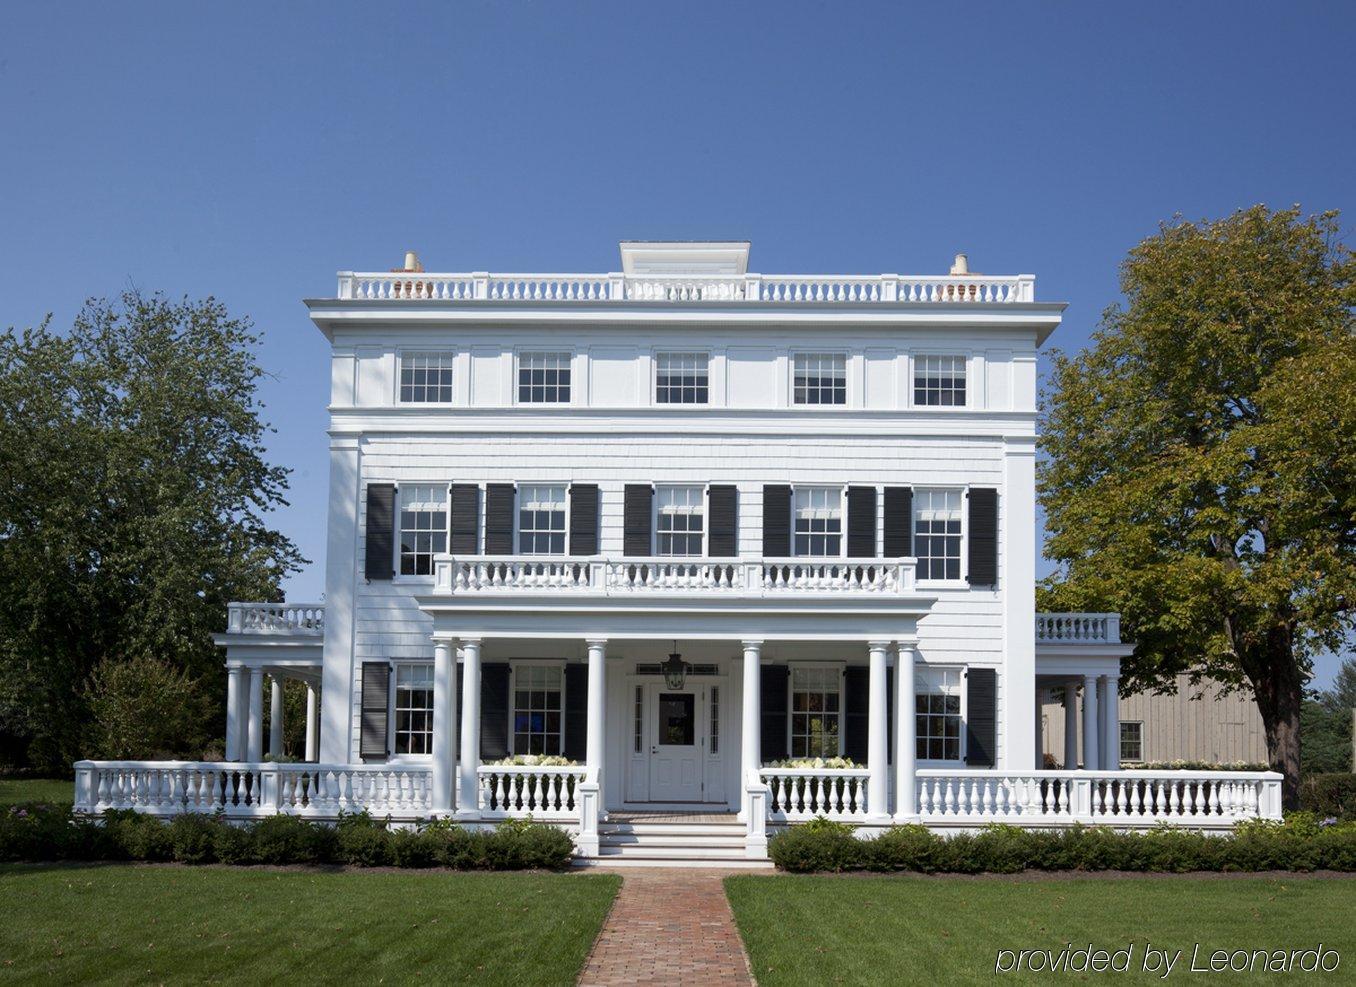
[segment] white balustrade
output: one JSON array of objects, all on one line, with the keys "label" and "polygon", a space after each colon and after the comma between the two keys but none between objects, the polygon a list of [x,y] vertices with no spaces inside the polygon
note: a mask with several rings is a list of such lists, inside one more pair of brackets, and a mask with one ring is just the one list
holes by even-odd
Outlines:
[{"label": "white balustrade", "polygon": [[868,815],[867,792],[868,770],[864,768],[765,768],[757,774],[768,790],[766,795],[768,818],[775,821],[791,822],[808,820],[820,816],[835,820],[848,821],[864,819]]},{"label": "white balustrade", "polygon": [[1120,643],[1119,613],[1037,613],[1036,618],[1036,642],[1057,644]]},{"label": "white balustrade", "polygon": [[830,593],[875,593],[896,594],[914,589],[915,560],[833,559],[800,558],[796,559],[765,560],[760,563],[762,587],[766,595],[787,592]]},{"label": "white balustrade", "polygon": [[483,817],[532,817],[536,819],[573,819],[579,817],[578,787],[585,777],[586,769],[584,765],[570,766],[482,765],[478,768],[479,809]]},{"label": "white balustrade", "polygon": [[306,603],[302,604],[242,603],[229,603],[228,608],[228,632],[250,634],[323,634],[325,604]]}]

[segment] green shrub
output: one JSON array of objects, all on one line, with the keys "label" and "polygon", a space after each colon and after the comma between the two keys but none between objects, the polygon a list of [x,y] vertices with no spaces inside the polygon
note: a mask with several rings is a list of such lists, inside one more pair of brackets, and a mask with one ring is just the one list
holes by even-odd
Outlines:
[{"label": "green shrub", "polygon": [[372,867],[377,866],[389,866],[392,862],[392,836],[384,822],[376,820],[365,811],[360,813],[342,813],[335,828],[336,858],[339,862],[354,866]]},{"label": "green shrub", "polygon": [[226,824],[212,816],[191,813],[178,816],[170,822],[167,833],[172,859],[180,863],[191,864],[212,863],[216,859],[215,846],[218,829]]},{"label": "green shrub", "polygon": [[170,842],[168,826],[158,818],[131,810],[110,810],[104,813],[103,825],[119,858],[138,861],[166,861],[172,859],[172,847]]},{"label": "green shrub", "polygon": [[568,865],[573,852],[573,843],[565,832],[555,827],[526,820],[506,820],[489,834],[485,849],[488,865],[493,869],[559,869]]},{"label": "green shrub", "polygon": [[213,835],[213,856],[220,864],[244,865],[257,863],[253,827],[236,825],[224,822]]},{"label": "green shrub", "polygon": [[893,827],[870,842],[867,866],[874,870],[889,871],[911,871],[929,873],[937,870],[945,849],[943,837],[928,830],[925,826],[915,824]]},{"label": "green shrub", "polygon": [[254,856],[257,862],[265,864],[313,864],[327,862],[332,859],[336,832],[329,827],[312,823],[284,813],[262,819],[252,826]]},{"label": "green shrub", "polygon": [[1356,820],[1356,773],[1327,773],[1310,775],[1301,782],[1301,803],[1306,810],[1322,818],[1333,818],[1341,820]]},{"label": "green shrub", "polygon": [[853,836],[851,827],[845,827],[808,824],[792,827],[772,837],[768,847],[769,856],[779,868],[796,873],[823,871],[835,872],[863,868],[869,857],[869,843]]}]

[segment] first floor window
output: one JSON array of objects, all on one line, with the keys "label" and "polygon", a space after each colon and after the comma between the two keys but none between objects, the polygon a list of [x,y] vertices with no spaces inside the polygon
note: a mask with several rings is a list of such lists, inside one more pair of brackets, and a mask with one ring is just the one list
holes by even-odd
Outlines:
[{"label": "first floor window", "polygon": [[791,694],[790,753],[792,758],[837,758],[841,752],[841,670],[836,667],[793,667],[791,674]]},{"label": "first floor window", "polygon": [[656,404],[706,404],[709,400],[709,359],[706,353],[659,353],[656,358]]},{"label": "first floor window", "polygon": [[962,533],[961,492],[957,490],[936,490],[918,489],[914,495],[914,553],[918,560],[917,579],[959,580],[961,576],[961,549]]},{"label": "first floor window", "polygon": [[1128,762],[1143,762],[1143,723],[1139,721],[1121,721],[1120,726],[1120,760]]},{"label": "first floor window", "polygon": [[447,500],[447,487],[442,485],[410,485],[400,487],[400,574],[405,575],[432,575],[434,555],[446,552],[448,519]]},{"label": "first floor window", "polygon": [[526,485],[519,488],[519,553],[531,555],[564,555],[566,546],[566,491],[564,486],[552,485]]},{"label": "first floor window", "polygon": [[452,379],[454,354],[449,352],[410,352],[401,354],[400,383],[400,402],[405,403],[449,403],[453,402]]},{"label": "first floor window", "polygon": [[957,761],[961,759],[962,695],[962,674],[959,668],[921,668],[917,669],[916,702],[916,756],[918,760]]},{"label": "first floor window", "polygon": [[794,554],[798,556],[836,557],[841,555],[842,515],[842,493],[839,488],[797,487],[794,492],[793,510],[794,520]]},{"label": "first floor window", "polygon": [[918,406],[946,406],[963,407],[966,403],[966,358],[962,356],[944,356],[925,355],[916,357],[914,375],[914,403]]},{"label": "first floor window", "polygon": [[846,358],[844,354],[821,353],[803,353],[793,355],[793,405],[846,405]]},{"label": "first floor window", "polygon": [[428,663],[396,664],[394,694],[394,752],[399,755],[423,755],[432,753],[433,719],[433,666]]},{"label": "first floor window", "polygon": [[571,355],[567,352],[524,352],[519,355],[518,392],[518,403],[570,403]]},{"label": "first floor window", "polygon": [[661,487],[656,488],[657,554],[661,556],[701,556],[703,552],[704,510],[704,490],[701,486]]},{"label": "first floor window", "polygon": [[562,751],[562,713],[563,671],[559,666],[519,665],[514,668],[513,752],[517,754],[560,755]]}]

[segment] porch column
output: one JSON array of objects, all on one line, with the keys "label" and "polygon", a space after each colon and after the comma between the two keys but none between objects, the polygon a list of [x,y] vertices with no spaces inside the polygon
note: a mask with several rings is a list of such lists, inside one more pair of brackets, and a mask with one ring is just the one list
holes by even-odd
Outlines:
[{"label": "porch column", "polygon": [[1103,712],[1105,728],[1103,747],[1103,769],[1114,771],[1120,769],[1120,747],[1119,724],[1118,691],[1119,677],[1109,675],[1104,678],[1106,702]]},{"label": "porch column", "polygon": [[248,741],[246,755],[246,760],[254,762],[263,761],[263,669],[250,669],[249,686]]},{"label": "porch column", "polygon": [[1084,675],[1083,682],[1083,770],[1098,770],[1100,765],[1099,746],[1099,726],[1097,688],[1097,677],[1092,675]]},{"label": "porch column", "polygon": [[461,726],[459,791],[457,797],[457,815],[464,818],[479,818],[478,787],[481,676],[479,639],[461,639],[461,646],[463,667],[462,688],[462,722]]},{"label": "porch column", "polygon": [[741,774],[740,778],[741,814],[747,811],[747,792],[750,781],[761,766],[761,640],[746,640],[741,642],[743,651],[741,738]]},{"label": "porch column", "polygon": [[896,722],[896,750],[895,754],[896,790],[895,819],[902,822],[917,820],[916,789],[916,751],[915,674],[916,646],[911,642],[899,642],[897,649],[895,680],[896,690],[895,712]]},{"label": "porch column", "polygon": [[884,819],[889,816],[888,797],[888,769],[887,686],[887,641],[870,641],[868,645],[869,652],[867,765],[869,772],[867,783],[867,809],[870,816]]},{"label": "porch column", "polygon": [[243,694],[242,677],[242,667],[232,664],[228,669],[226,709],[226,758],[229,762],[241,760],[242,748],[241,698]]},{"label": "porch column", "polygon": [[606,639],[590,639],[586,641],[588,657],[588,675],[586,753],[585,762],[587,779],[601,785],[605,746],[606,660]]},{"label": "porch column", "polygon": [[307,762],[314,762],[318,759],[319,736],[319,698],[315,683],[307,681],[306,685],[307,693],[306,722],[306,737],[305,758]]},{"label": "porch column", "polygon": [[447,639],[434,639],[433,719],[432,730],[432,771],[431,810],[436,815],[445,815],[452,810],[457,745],[455,735],[455,714],[456,696],[454,642]]},{"label": "porch column", "polygon": [[283,755],[284,733],[284,685],[283,680],[278,674],[271,674],[270,679],[270,710],[269,755],[275,759]]},{"label": "porch column", "polygon": [[1070,680],[1064,683],[1064,769],[1075,770],[1078,765],[1078,723],[1077,696],[1078,684],[1077,680]]}]

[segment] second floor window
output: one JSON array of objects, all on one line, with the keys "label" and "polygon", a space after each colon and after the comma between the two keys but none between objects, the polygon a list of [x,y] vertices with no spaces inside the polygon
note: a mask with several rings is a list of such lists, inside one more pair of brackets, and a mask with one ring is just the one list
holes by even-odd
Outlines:
[{"label": "second floor window", "polygon": [[453,399],[452,379],[454,354],[447,352],[410,352],[401,354],[400,381],[400,402],[405,403],[451,403]]},{"label": "second floor window", "polygon": [[794,355],[793,378],[793,404],[798,405],[846,405],[846,357],[842,354],[820,353],[801,353]]},{"label": "second floor window", "polygon": [[703,353],[659,353],[656,358],[656,404],[706,404],[709,400],[709,357]]},{"label": "second floor window", "polygon": [[564,555],[566,546],[566,491],[564,486],[548,485],[524,485],[518,490],[519,553],[530,555]]},{"label": "second floor window", "polygon": [[519,665],[514,668],[513,754],[558,755],[562,754],[562,717],[563,671],[559,666]]},{"label": "second floor window", "polygon": [[842,493],[839,488],[809,487],[797,487],[794,491],[793,506],[794,538],[794,553],[798,556],[820,556],[835,557],[841,555],[842,524]]},{"label": "second floor window", "polygon": [[961,576],[961,554],[962,532],[961,492],[957,490],[935,490],[919,489],[914,493],[914,553],[918,560],[917,579],[959,580]]},{"label": "second floor window", "polygon": [[433,665],[426,663],[396,664],[394,690],[394,750],[396,754],[424,755],[432,753],[433,717]]},{"label": "second floor window", "polygon": [[698,486],[666,487],[660,486],[655,491],[657,531],[656,553],[661,556],[701,556],[703,552],[704,518],[704,489]]},{"label": "second floor window", "polygon": [[432,575],[434,555],[446,552],[448,519],[447,504],[447,488],[440,485],[409,485],[400,487],[400,575]]},{"label": "second floor window", "polygon": [[925,355],[916,357],[914,375],[914,404],[920,406],[948,406],[963,407],[966,403],[966,359],[962,356],[946,356]]},{"label": "second floor window", "polygon": [[835,758],[841,754],[841,670],[836,667],[792,667],[791,678],[790,756],[794,758]]},{"label": "second floor window", "polygon": [[567,352],[524,352],[519,355],[518,386],[518,403],[570,403],[571,355]]},{"label": "second floor window", "polygon": [[1143,723],[1139,721],[1121,721],[1119,725],[1120,731],[1119,757],[1121,761],[1134,762],[1143,762]]}]

